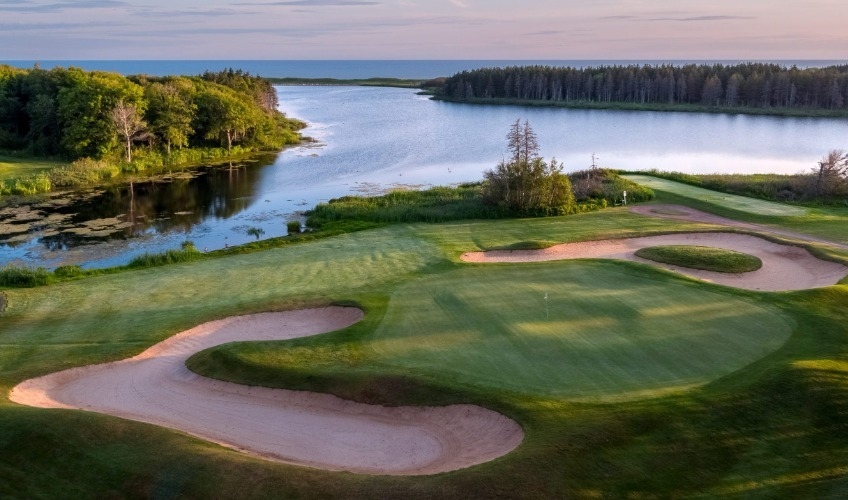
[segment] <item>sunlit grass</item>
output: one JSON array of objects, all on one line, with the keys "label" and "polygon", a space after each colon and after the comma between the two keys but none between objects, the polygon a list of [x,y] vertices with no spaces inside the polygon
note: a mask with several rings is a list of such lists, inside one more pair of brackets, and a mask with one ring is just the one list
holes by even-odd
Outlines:
[{"label": "sunlit grass", "polygon": [[54,168],[67,165],[65,162],[27,158],[19,158],[10,156],[0,155],[0,181],[4,181],[21,177],[49,171]]}]

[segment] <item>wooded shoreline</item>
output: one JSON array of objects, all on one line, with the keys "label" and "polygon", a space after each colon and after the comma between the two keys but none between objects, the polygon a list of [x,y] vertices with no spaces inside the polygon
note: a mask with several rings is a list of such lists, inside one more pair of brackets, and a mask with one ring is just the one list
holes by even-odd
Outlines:
[{"label": "wooded shoreline", "polygon": [[848,117],[848,65],[802,69],[762,63],[746,63],[734,65],[719,64],[604,66],[582,68],[539,66],[521,66],[502,68],[485,68],[458,73],[441,81],[436,94],[439,99],[455,102],[537,105],[590,109],[607,109],[700,112],[810,117]]}]

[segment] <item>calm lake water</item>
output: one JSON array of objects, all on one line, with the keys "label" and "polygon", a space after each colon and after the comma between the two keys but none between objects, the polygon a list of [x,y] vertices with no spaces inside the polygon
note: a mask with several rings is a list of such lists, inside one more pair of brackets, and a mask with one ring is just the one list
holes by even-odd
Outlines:
[{"label": "calm lake water", "polygon": [[17,262],[51,267],[72,262],[97,267],[121,264],[142,253],[177,248],[186,238],[209,250],[254,240],[248,229],[261,230],[263,238],[286,235],[285,222],[301,218],[301,212],[321,201],[351,193],[372,193],[396,186],[429,186],[481,180],[483,171],[492,167],[505,155],[505,134],[515,119],[527,119],[538,134],[542,155],[561,160],[570,171],[589,167],[595,152],[600,166],[627,169],[655,168],[696,173],[723,172],[753,173],[760,172],[792,173],[810,170],[827,150],[846,147],[848,120],[786,118],[677,113],[571,110],[547,108],[465,105],[432,101],[407,89],[348,87],[293,86],[278,88],[282,110],[311,124],[305,133],[319,141],[249,163],[208,169],[191,179],[135,185],[132,193],[126,188],[116,188],[64,207],[34,206],[30,213],[0,213],[0,263]]}]

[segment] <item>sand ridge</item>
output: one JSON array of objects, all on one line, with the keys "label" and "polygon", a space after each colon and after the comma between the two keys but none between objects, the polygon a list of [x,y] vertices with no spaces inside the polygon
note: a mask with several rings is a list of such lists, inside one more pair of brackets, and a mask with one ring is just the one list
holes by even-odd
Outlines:
[{"label": "sand ridge", "polygon": [[[469,252],[462,255],[461,260],[468,262],[526,262],[594,258],[618,259],[647,263],[706,281],[739,288],[764,291],[780,291],[799,290],[834,285],[848,275],[848,267],[834,262],[825,261],[817,258],[801,247],[777,244],[751,234],[720,233],[688,233],[610,240],[592,241],[557,245],[541,250],[502,250],[482,252]],[[658,245],[700,245],[728,249],[753,255],[763,260],[762,268],[753,272],[733,274],[698,270],[658,263],[637,257],[635,253],[638,249]]]},{"label": "sand ridge", "polygon": [[359,309],[346,307],[321,308],[240,316],[206,323],[164,340],[131,359],[71,369],[22,382],[11,391],[10,399],[16,403],[45,408],[72,408],[104,413],[176,429],[233,448],[269,459],[332,470],[343,470],[361,473],[403,475],[432,474],[465,468],[497,458],[516,448],[523,439],[523,431],[516,422],[496,412],[475,405],[452,405],[444,407],[387,407],[351,402],[331,395],[247,386],[214,380],[194,374],[185,367],[185,360],[196,352],[231,341],[278,340],[307,336],[344,328],[360,320],[364,314]]}]

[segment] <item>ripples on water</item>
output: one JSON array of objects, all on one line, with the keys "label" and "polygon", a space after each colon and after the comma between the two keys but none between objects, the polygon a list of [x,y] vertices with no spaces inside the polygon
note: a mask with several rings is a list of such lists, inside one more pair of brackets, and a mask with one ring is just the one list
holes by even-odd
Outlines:
[{"label": "ripples on water", "polygon": [[[567,169],[587,169],[595,152],[601,165],[615,168],[676,170],[694,173],[729,172],[749,173],[760,172],[793,173],[811,169],[819,158],[830,149],[841,148],[848,133],[847,120],[646,112],[579,110],[454,104],[432,101],[408,89],[304,86],[279,88],[281,107],[286,113],[310,123],[305,133],[318,141],[257,162],[208,170],[195,178],[135,185],[132,194],[126,187],[110,189],[101,195],[60,209],[64,217],[54,225],[26,222],[29,226],[15,226],[21,216],[0,213],[0,261],[52,266],[73,262],[98,267],[127,263],[135,255],[178,247],[187,238],[201,249],[215,249],[255,240],[246,230],[259,227],[264,238],[285,235],[285,223],[320,201],[350,193],[369,193],[396,185],[435,185],[481,180],[483,171],[495,165],[505,155],[505,134],[515,118],[528,119],[538,135],[542,154],[563,161]],[[44,214],[60,212],[47,206]]]}]

